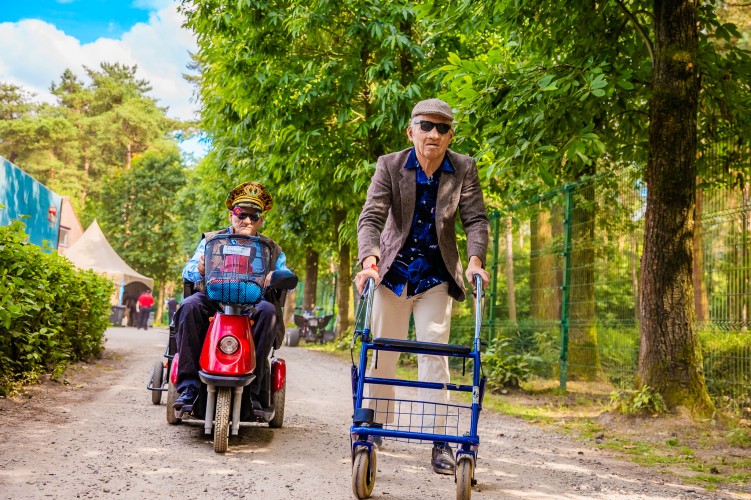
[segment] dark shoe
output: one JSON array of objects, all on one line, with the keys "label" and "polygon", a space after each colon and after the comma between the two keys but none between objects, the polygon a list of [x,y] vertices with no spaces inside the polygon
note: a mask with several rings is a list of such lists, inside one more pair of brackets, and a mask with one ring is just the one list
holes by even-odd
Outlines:
[{"label": "dark shoe", "polygon": [[[370,438],[373,444],[378,448],[382,448],[383,444],[383,438],[380,436],[371,435]],[[383,428],[383,424],[379,423],[373,423],[370,427],[381,429]]]},{"label": "dark shoe", "polygon": [[263,412],[263,409],[261,404],[258,400],[254,399],[252,399],[252,404],[254,412]]},{"label": "dark shoe", "polygon": [[440,474],[454,474],[455,470],[455,460],[451,447],[444,443],[434,443],[432,451],[432,457],[431,464],[434,472]]},{"label": "dark shoe", "polygon": [[179,410],[183,412],[187,412],[192,411],[194,405],[198,397],[199,393],[199,389],[192,385],[187,385],[182,391],[179,397],[174,401],[173,407],[175,410]]}]

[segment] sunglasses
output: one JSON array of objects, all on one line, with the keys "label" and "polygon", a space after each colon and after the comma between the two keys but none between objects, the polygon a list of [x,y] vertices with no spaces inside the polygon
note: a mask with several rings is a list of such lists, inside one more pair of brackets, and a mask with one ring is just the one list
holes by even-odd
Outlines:
[{"label": "sunglasses", "polygon": [[426,120],[415,120],[412,124],[419,125],[421,130],[425,132],[429,132],[433,130],[434,126],[440,134],[444,135],[448,133],[451,129],[451,124],[441,123],[437,123]]},{"label": "sunglasses", "polygon": [[262,217],[261,213],[257,212],[243,212],[239,207],[235,207],[232,211],[233,215],[242,221],[246,219],[246,218],[250,218],[251,222],[256,222]]}]

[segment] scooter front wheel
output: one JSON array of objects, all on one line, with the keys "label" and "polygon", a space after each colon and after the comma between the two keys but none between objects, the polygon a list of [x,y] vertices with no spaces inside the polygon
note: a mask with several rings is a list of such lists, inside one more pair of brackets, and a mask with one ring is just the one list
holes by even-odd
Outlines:
[{"label": "scooter front wheel", "polygon": [[368,499],[371,495],[374,487],[376,476],[376,452],[374,447],[369,451],[367,447],[360,447],[356,450],[353,463],[352,474],[352,490],[357,499]]},{"label": "scooter front wheel", "polygon": [[[216,453],[222,453],[226,452],[228,445],[229,428],[230,422],[231,398],[231,388],[227,387],[222,387],[217,389],[216,411],[216,415],[214,423],[214,447]],[[211,418],[208,414],[205,418]]]}]

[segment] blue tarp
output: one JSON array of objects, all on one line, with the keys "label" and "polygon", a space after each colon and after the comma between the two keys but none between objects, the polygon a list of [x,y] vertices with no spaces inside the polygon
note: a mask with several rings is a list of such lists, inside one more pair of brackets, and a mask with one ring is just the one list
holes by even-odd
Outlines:
[{"label": "blue tarp", "polygon": [[6,208],[0,208],[0,226],[8,225],[13,219],[21,219],[24,223],[31,243],[44,247],[45,241],[52,249],[57,249],[58,237],[62,204],[62,197],[52,191],[3,157],[0,157],[0,204]]}]

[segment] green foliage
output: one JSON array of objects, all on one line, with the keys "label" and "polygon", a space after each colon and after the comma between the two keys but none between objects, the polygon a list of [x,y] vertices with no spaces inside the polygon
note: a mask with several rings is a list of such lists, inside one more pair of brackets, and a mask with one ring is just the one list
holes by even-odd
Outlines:
[{"label": "green foliage", "polygon": [[743,405],[751,405],[751,366],[748,361],[751,357],[751,333],[718,331],[704,331],[699,333],[699,338],[702,348],[705,376],[709,393],[718,400],[722,396],[736,396],[736,404]]},{"label": "green foliage", "polygon": [[168,134],[177,129],[190,127],[166,118],[166,110],[158,106],[155,100],[146,94],[152,89],[148,82],[136,78],[136,67],[104,62],[97,68],[85,68],[89,83],[80,80],[70,69],[65,69],[58,82],[52,82],[50,91],[59,101],[55,104],[39,104],[32,101],[32,95],[20,87],[0,81],[0,153],[14,163],[59,194],[69,195],[80,219],[85,226],[98,215],[95,208],[106,202],[101,193],[117,169],[129,169],[134,157],[166,142],[176,143]]},{"label": "green foliage", "polygon": [[110,312],[110,297],[114,289],[112,282],[92,272],[76,270],[66,259],[57,255],[44,253],[41,248],[27,243],[22,222],[15,221],[8,226],[0,227],[0,394],[11,390],[15,383],[32,378],[38,372],[51,371],[58,375],[66,364],[73,361],[87,360],[101,353]]},{"label": "green foliage", "polygon": [[744,428],[738,427],[727,432],[726,436],[729,444],[739,447],[744,448],[751,448],[751,429]]},{"label": "green foliage", "polygon": [[648,386],[644,386],[637,390],[623,390],[615,392],[611,395],[611,405],[615,406],[617,410],[626,415],[650,415],[667,413],[668,409],[662,396],[658,393],[654,391]]},{"label": "green foliage", "polygon": [[[181,242],[181,224],[185,216],[191,217],[192,213],[182,214],[177,201],[177,194],[185,185],[186,180],[179,153],[174,146],[159,150],[152,150],[136,158],[131,169],[119,171],[103,189],[103,195],[107,202],[100,210],[100,225],[118,254],[135,269],[144,274],[153,277],[162,285],[178,276],[184,261]],[[197,242],[198,235],[194,234],[193,250]]]},{"label": "green foliage", "polygon": [[527,381],[533,372],[533,366],[541,361],[541,359],[528,353],[514,353],[511,340],[505,338],[496,338],[482,358],[483,368],[486,374],[488,389],[496,392],[504,388],[518,388],[521,382]]}]

